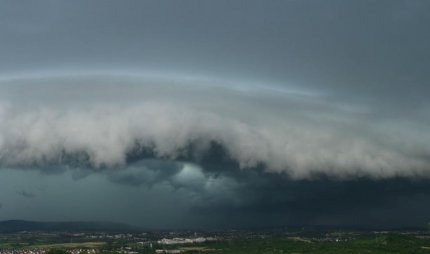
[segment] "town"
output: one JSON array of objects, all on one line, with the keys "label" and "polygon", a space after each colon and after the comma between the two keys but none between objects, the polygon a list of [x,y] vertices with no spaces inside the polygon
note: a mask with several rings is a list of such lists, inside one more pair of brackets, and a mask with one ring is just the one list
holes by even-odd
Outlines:
[{"label": "town", "polygon": [[295,250],[318,250],[323,247],[334,250],[349,248],[359,251],[385,248],[388,252],[377,252],[381,253],[390,253],[390,244],[398,249],[403,246],[405,248],[415,248],[424,253],[430,253],[430,235],[428,230],[378,231],[364,231],[316,230],[293,230],[278,229],[274,230],[259,230],[253,231],[239,230],[217,231],[160,231],[119,233],[103,232],[19,232],[0,235],[0,254],[92,254],[105,253],[132,254],[155,253],[247,253],[252,249],[259,251],[255,253],[303,253]]}]

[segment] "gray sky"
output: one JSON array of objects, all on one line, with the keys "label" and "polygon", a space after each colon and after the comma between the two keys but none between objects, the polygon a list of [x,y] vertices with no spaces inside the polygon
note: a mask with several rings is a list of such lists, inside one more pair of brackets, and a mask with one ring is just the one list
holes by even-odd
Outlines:
[{"label": "gray sky", "polygon": [[0,219],[69,220],[112,220],[154,228],[275,226],[291,224],[370,225],[393,226],[424,225],[428,222],[430,190],[427,186],[430,173],[429,96],[430,36],[430,2],[424,1],[185,1],[1,1],[0,10]]}]

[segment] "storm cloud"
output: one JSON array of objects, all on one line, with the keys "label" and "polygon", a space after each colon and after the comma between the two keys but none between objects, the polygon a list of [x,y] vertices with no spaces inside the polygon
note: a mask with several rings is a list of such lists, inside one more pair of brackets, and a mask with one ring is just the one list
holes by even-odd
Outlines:
[{"label": "storm cloud", "polygon": [[[178,195],[187,201],[187,215],[195,220],[186,224],[177,223],[182,227],[197,227],[222,229],[236,227],[299,226],[310,225],[369,228],[425,227],[430,208],[425,200],[430,196],[429,179],[394,178],[379,180],[364,177],[338,180],[325,177],[310,180],[306,179],[301,180],[293,179],[284,173],[269,173],[260,168],[249,170],[240,170],[234,163],[217,161],[215,165],[210,163],[216,156],[212,157],[200,166],[193,164],[149,159],[133,162],[125,169],[109,169],[96,172],[88,168],[89,176],[96,174],[117,185],[131,188],[136,191],[141,189],[151,192],[163,187],[167,188],[172,195]],[[202,216],[206,219],[195,224],[198,217]],[[176,210],[174,203],[171,208]],[[84,177],[78,181],[85,181]]]},{"label": "storm cloud", "polygon": [[[424,133],[425,124],[418,121],[407,128],[400,122],[394,125],[382,115],[376,117],[371,104],[360,108],[327,100],[324,96],[295,94],[253,88],[243,91],[201,84],[195,89],[196,81],[186,84],[172,84],[165,80],[126,79],[103,77],[65,78],[48,78],[31,81],[13,80],[2,85],[2,98],[0,136],[0,160],[3,166],[9,167],[63,165],[83,165],[95,168],[125,167],[128,158],[140,153],[150,153],[153,157],[174,160],[181,157],[196,163],[216,144],[222,147],[226,157],[237,162],[240,168],[254,168],[262,165],[268,172],[285,172],[294,178],[308,178],[321,174],[344,178],[362,176],[381,178],[400,176],[414,177],[421,176],[427,177],[429,173],[429,136]],[[115,101],[110,100],[117,92],[121,92]],[[64,85],[72,82],[76,85],[69,88]],[[46,94],[56,94],[51,99]],[[37,87],[37,92],[33,92],[33,87]]]},{"label": "storm cloud", "polygon": [[430,161],[430,120],[429,85],[430,5],[428,1],[259,1],[126,1],[57,1],[19,2],[6,0],[0,3],[0,176],[0,199],[4,205],[0,219],[21,218],[43,220],[113,220],[155,227],[217,227],[307,224],[348,225],[422,225],[428,221]]}]

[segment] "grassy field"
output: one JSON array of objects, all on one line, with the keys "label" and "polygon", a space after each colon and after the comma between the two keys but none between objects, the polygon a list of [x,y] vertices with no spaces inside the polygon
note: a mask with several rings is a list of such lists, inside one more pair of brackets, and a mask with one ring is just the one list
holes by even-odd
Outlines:
[{"label": "grassy field", "polygon": [[49,244],[35,245],[31,245],[26,248],[28,248],[50,249],[67,249],[86,248],[94,248],[94,249],[102,247],[105,245],[105,242],[81,242],[77,243],[59,243]]},{"label": "grassy field", "polygon": [[[139,246],[132,243],[126,244],[132,250],[142,254],[151,253],[155,253],[155,249],[175,249],[187,254],[200,253],[246,254],[302,254],[306,253],[333,254],[337,253],[346,254],[399,254],[403,253],[412,254],[430,254],[430,239],[424,239],[409,235],[399,234],[365,235],[358,234],[346,241],[323,241],[309,240],[316,238],[308,237],[272,237],[245,239],[223,240],[198,244],[168,245],[169,246],[156,244],[152,248],[148,245],[144,246]],[[19,248],[28,249],[40,249],[63,250],[82,248],[97,249],[101,249],[101,254],[106,253],[113,254],[117,253],[121,245],[109,243],[101,242],[86,241],[69,243],[64,243],[64,239],[53,239],[56,241],[50,241],[47,239],[39,240],[25,241],[21,238],[15,237],[15,242],[8,242],[4,239],[0,239],[0,249],[15,249]]]},{"label": "grassy field", "polygon": [[338,253],[345,254],[398,254],[403,253],[416,254],[425,253],[430,254],[430,239],[419,239],[411,236],[397,235],[384,235],[386,236],[373,237],[357,239],[349,241],[339,242],[317,242],[303,241],[303,239],[287,239],[289,238],[246,240],[242,240],[208,243],[199,245],[192,248],[188,248],[177,246],[176,248],[181,250],[186,253],[214,253],[237,254],[294,254],[310,253],[331,254]]},{"label": "grassy field", "polygon": [[19,243],[0,243],[0,249],[16,249],[20,248],[27,249],[66,249],[87,248],[100,248],[104,246],[106,242],[90,242],[68,243],[41,243],[31,244],[23,242]]}]

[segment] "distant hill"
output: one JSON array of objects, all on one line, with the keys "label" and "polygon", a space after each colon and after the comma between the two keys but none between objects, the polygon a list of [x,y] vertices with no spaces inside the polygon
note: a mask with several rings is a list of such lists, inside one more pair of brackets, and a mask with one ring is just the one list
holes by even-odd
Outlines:
[{"label": "distant hill", "polygon": [[120,223],[104,222],[42,222],[19,220],[9,220],[5,221],[0,221],[0,233],[12,233],[24,231],[40,231],[49,232],[58,231],[81,232],[133,232],[140,231],[139,227],[134,227],[129,225]]}]

